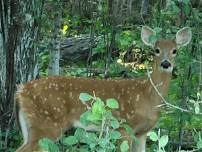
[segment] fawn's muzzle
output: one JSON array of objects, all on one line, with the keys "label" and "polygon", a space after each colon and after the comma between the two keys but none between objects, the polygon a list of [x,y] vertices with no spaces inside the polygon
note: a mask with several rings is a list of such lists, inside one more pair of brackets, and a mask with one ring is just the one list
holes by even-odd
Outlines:
[{"label": "fawn's muzzle", "polygon": [[166,60],[161,63],[161,67],[165,68],[163,69],[169,69],[167,68],[171,67],[171,63],[168,61]]}]

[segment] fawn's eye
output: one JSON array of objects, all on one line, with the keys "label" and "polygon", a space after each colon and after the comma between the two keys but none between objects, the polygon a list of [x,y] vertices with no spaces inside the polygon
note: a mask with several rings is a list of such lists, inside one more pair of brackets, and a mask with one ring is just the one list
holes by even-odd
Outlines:
[{"label": "fawn's eye", "polygon": [[177,52],[177,50],[175,48],[172,53],[174,56]]},{"label": "fawn's eye", "polygon": [[156,54],[159,54],[160,53],[160,49],[156,48],[155,51]]}]

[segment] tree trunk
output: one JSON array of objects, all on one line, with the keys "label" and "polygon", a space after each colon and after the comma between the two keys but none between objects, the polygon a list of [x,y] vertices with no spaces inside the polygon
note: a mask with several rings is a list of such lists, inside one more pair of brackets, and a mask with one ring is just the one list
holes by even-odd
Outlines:
[{"label": "tree trunk", "polygon": [[[49,53],[50,57],[48,72],[48,75],[59,75],[60,69],[59,71],[60,67],[59,65],[60,55],[60,40],[61,42],[60,29],[61,23],[62,9],[57,7],[55,8],[57,8],[54,19],[54,25],[53,38],[52,42],[53,40],[52,46]],[[60,7],[60,4],[59,5]]]},{"label": "tree trunk", "polygon": [[144,16],[148,15],[149,1],[150,0],[142,0],[141,6],[141,10],[140,14],[143,16]]},{"label": "tree trunk", "polygon": [[4,133],[6,133],[5,136],[0,136],[0,141],[4,141],[4,149],[8,149],[8,140],[9,132],[12,127],[14,116],[13,110],[14,100],[14,94],[16,83],[26,82],[27,81],[35,78],[37,73],[36,62],[37,41],[38,37],[38,26],[40,19],[43,4],[43,0],[26,1],[24,0],[21,1],[17,0],[1,0],[0,5],[0,52],[0,106],[0,130]]}]

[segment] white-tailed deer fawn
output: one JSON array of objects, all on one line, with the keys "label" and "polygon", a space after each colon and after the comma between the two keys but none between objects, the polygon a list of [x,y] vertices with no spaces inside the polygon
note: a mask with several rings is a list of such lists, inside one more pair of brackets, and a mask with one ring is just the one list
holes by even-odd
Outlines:
[{"label": "white-tailed deer fawn", "polygon": [[[79,125],[80,115],[85,111],[85,107],[79,100],[79,95],[82,91],[90,94],[95,93],[95,95],[103,99],[114,98],[119,101],[120,111],[116,114],[120,117],[126,119],[127,121],[133,129],[135,134],[140,142],[137,143],[130,147],[130,151],[137,152],[145,152],[146,135],[154,126],[159,116],[159,110],[158,105],[162,104],[162,100],[158,93],[154,89],[154,84],[158,89],[159,91],[164,97],[167,93],[174,63],[174,59],[179,48],[186,45],[190,42],[192,34],[190,28],[187,27],[183,28],[177,32],[175,40],[159,40],[151,44],[150,38],[156,34],[155,31],[148,27],[144,26],[142,29],[141,34],[142,41],[147,45],[153,48],[155,56],[153,66],[153,71],[150,79],[146,77],[135,79],[130,79],[102,80],[87,78],[78,78],[58,76],[54,76],[32,81],[25,84],[19,85],[16,95],[16,99],[19,106],[19,112],[18,114],[24,140],[24,144],[16,152],[31,152],[38,149],[38,140],[45,137],[55,140],[67,129]],[[152,85],[150,80],[152,79],[153,85]]]}]

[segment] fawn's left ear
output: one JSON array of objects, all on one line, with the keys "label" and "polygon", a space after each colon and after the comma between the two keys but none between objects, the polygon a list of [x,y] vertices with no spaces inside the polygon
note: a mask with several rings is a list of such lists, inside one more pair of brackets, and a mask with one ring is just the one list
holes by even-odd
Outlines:
[{"label": "fawn's left ear", "polygon": [[191,41],[192,35],[191,28],[189,27],[185,27],[181,29],[176,33],[176,43],[178,48],[185,46]]}]

